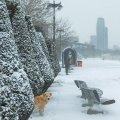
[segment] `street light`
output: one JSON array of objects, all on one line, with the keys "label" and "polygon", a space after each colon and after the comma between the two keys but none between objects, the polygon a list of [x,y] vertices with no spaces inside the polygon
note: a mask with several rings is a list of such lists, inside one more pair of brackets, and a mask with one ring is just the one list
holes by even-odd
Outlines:
[{"label": "street light", "polygon": [[53,8],[53,42],[55,42],[55,26],[56,28],[55,21],[55,10],[57,7],[58,11],[59,9],[60,11],[63,6],[62,7],[61,2],[57,4],[56,4],[54,0],[53,3],[48,3],[47,9],[48,8]]}]

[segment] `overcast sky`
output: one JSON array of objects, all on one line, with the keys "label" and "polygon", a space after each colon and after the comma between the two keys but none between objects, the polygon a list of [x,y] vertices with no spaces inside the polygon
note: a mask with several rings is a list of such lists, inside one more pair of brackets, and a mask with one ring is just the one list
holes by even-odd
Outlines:
[{"label": "overcast sky", "polygon": [[[57,17],[61,17],[66,20],[67,18],[68,20],[72,26],[72,28],[77,34],[79,36],[80,42],[84,43],[86,40],[87,42],[90,40],[90,36],[96,34],[96,25],[97,19],[98,17],[102,17],[104,18],[106,27],[108,27],[108,34],[109,44],[109,48],[112,48],[113,45],[119,45],[120,47],[120,0],[60,0],[56,0],[56,3],[58,3],[61,1],[62,5],[63,5],[63,9],[60,11],[56,13]],[[53,1],[51,0],[50,0],[51,2]]]}]

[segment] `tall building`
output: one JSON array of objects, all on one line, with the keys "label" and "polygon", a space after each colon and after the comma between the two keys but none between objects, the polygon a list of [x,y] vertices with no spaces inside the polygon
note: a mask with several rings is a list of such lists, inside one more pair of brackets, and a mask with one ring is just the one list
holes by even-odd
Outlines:
[{"label": "tall building", "polygon": [[97,43],[97,49],[102,50],[103,51],[108,49],[108,30],[106,26],[105,28],[105,25],[104,18],[98,18],[96,27],[96,31]]},{"label": "tall building", "polygon": [[105,27],[105,41],[104,46],[105,50],[108,49],[108,29],[109,28]]}]

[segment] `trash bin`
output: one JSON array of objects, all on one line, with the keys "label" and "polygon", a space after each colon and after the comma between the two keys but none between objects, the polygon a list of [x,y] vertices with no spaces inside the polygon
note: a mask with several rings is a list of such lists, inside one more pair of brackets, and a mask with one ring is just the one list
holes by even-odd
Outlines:
[{"label": "trash bin", "polygon": [[82,61],[77,61],[77,67],[82,67]]}]

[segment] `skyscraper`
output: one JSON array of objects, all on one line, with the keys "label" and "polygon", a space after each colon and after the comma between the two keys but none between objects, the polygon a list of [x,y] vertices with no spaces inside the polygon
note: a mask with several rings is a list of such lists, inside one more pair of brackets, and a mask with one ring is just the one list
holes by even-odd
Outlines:
[{"label": "skyscraper", "polygon": [[109,28],[105,27],[105,35],[104,48],[105,50],[108,49],[108,29]]},{"label": "skyscraper", "polygon": [[97,43],[97,49],[102,50],[103,51],[108,49],[108,30],[106,26],[105,28],[105,25],[104,18],[98,18],[96,27],[96,31]]}]

